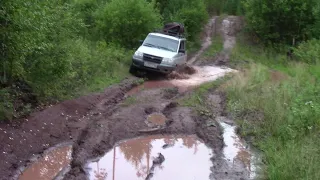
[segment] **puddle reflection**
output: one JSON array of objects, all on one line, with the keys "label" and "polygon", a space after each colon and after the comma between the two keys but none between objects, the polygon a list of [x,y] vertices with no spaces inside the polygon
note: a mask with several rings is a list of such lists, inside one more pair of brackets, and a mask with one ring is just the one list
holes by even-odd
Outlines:
[{"label": "puddle reflection", "polygon": [[224,155],[227,161],[231,162],[233,165],[237,161],[239,161],[243,163],[247,169],[251,178],[255,176],[256,167],[254,164],[253,160],[254,156],[253,155],[248,148],[245,147],[245,146],[238,135],[236,134],[235,130],[235,126],[232,126],[223,122],[220,122],[220,125],[223,127],[224,131],[223,136],[225,144],[226,145],[223,150]]},{"label": "puddle reflection", "polygon": [[[89,169],[90,169],[89,176],[91,180],[110,180],[108,179],[117,180],[141,180],[146,178],[152,165],[153,159],[160,153],[164,155],[165,159],[161,166],[156,169],[152,179],[158,180],[169,179],[180,179],[189,180],[200,179],[202,180],[209,179],[210,172],[212,151],[207,147],[195,136],[171,136],[156,135],[152,136],[144,137],[123,142],[116,146],[97,162],[93,162],[88,165]],[[167,148],[163,148],[164,144]]]},{"label": "puddle reflection", "polygon": [[70,146],[66,146],[58,148],[57,148],[46,154],[40,159],[34,163],[23,172],[19,178],[19,180],[51,180],[55,178],[59,173],[61,171],[70,164],[71,158],[72,147]]}]

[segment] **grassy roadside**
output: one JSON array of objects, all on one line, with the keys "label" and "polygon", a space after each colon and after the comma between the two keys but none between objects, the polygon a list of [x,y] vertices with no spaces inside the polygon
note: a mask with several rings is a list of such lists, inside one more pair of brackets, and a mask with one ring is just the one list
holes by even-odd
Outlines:
[{"label": "grassy roadside", "polygon": [[311,180],[320,179],[320,172],[318,168],[320,164],[320,100],[319,65],[309,65],[301,63],[290,63],[285,56],[274,53],[267,52],[261,48],[259,48],[245,44],[240,40],[233,52],[231,62],[240,66],[244,70],[233,77],[225,88],[227,95],[228,109],[240,127],[241,131],[241,135],[245,137],[249,140],[262,151],[266,165],[266,173],[268,179],[280,180],[297,179]]}]

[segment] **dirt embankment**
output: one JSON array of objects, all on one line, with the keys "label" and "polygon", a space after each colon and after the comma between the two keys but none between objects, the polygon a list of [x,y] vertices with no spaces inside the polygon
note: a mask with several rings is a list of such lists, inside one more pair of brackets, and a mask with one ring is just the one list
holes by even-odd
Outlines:
[{"label": "dirt embankment", "polygon": [[[23,120],[17,125],[0,124],[0,139],[2,144],[0,148],[0,179],[9,179],[16,175],[19,168],[30,164],[30,156],[35,158],[45,150],[62,142],[71,142],[73,151],[72,156],[71,169],[63,179],[69,180],[76,179],[87,179],[85,164],[90,159],[99,157],[108,151],[119,141],[135,137],[157,134],[178,134],[191,135],[195,134],[203,140],[214,152],[211,159],[212,163],[210,179],[248,179],[245,168],[240,165],[235,168],[231,168],[223,157],[222,151],[224,144],[222,136],[222,131],[215,118],[225,116],[225,99],[224,94],[214,89],[207,94],[208,100],[205,105],[209,107],[210,112],[203,114],[199,114],[191,108],[180,106],[178,102],[183,97],[192,94],[192,89],[181,92],[175,87],[189,81],[172,80],[167,88],[141,89],[130,94],[126,93],[133,88],[135,80],[130,79],[106,89],[103,93],[99,93],[64,102],[37,113],[32,114],[28,119]],[[222,61],[227,62],[230,51],[235,42],[235,35],[239,19],[235,17],[227,17],[220,26],[215,26],[217,17],[211,19],[207,27],[206,40],[199,54],[189,63],[201,62],[200,56],[212,43],[211,38],[217,27],[221,27],[218,31],[223,34],[225,45],[223,55],[216,57],[208,63],[213,64]],[[146,123],[146,118],[153,113],[163,114],[168,120],[164,125],[154,126]],[[196,71],[187,68],[186,79],[190,78],[193,74],[198,75]],[[201,75],[197,79],[205,79],[206,77]],[[209,74],[209,76],[217,76],[220,72],[216,74]]]}]

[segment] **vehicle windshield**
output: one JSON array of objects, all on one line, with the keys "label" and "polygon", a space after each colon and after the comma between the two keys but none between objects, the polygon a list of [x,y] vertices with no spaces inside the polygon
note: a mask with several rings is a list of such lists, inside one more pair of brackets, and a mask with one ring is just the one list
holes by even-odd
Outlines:
[{"label": "vehicle windshield", "polygon": [[166,50],[168,51],[177,52],[178,47],[179,43],[179,41],[163,37],[151,35],[148,35],[143,44],[143,46],[153,47]]}]

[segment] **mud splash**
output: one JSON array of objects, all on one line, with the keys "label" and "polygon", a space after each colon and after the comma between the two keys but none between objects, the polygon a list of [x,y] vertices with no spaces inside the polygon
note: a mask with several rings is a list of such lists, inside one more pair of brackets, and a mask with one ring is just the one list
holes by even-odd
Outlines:
[{"label": "mud splash", "polygon": [[165,159],[161,164],[154,169],[154,173],[151,179],[153,180],[174,179],[182,179],[186,180],[203,179],[201,180],[209,179],[211,163],[210,159],[212,156],[212,150],[207,147],[204,143],[195,136],[174,136],[154,135],[130,140],[121,143],[116,146],[102,158],[96,161],[92,161],[87,164],[87,170],[90,180],[102,179],[109,180],[107,179],[118,180],[139,180],[146,179],[154,162],[154,158],[158,157],[158,153],[161,153]]},{"label": "mud splash", "polygon": [[40,159],[34,163],[24,170],[18,179],[21,180],[35,180],[39,179],[44,180],[49,180],[56,179],[60,174],[62,172],[68,167],[71,161],[71,157],[72,147],[70,146],[62,146],[64,147],[59,147],[47,153]]},{"label": "mud splash", "polygon": [[221,121],[219,121],[220,126],[223,128],[224,134],[223,132],[223,137],[225,145],[223,152],[225,158],[229,163],[230,166],[240,163],[244,165],[248,172],[248,176],[250,179],[254,179],[256,177],[257,173],[257,163],[258,159],[256,156],[245,143],[245,142],[241,140],[239,136],[236,133],[235,128],[237,127],[233,126]]},{"label": "mud splash", "polygon": [[139,86],[134,88],[127,93],[127,95],[132,95],[144,90],[149,89],[170,88],[174,88],[174,87],[178,88],[179,93],[182,93],[192,89],[200,85],[205,83],[214,81],[221,77],[225,76],[227,73],[236,72],[235,70],[228,68],[219,67],[215,66],[193,66],[191,67],[195,70],[193,74],[183,74],[188,78],[180,79],[165,80],[155,81],[148,81]]}]

